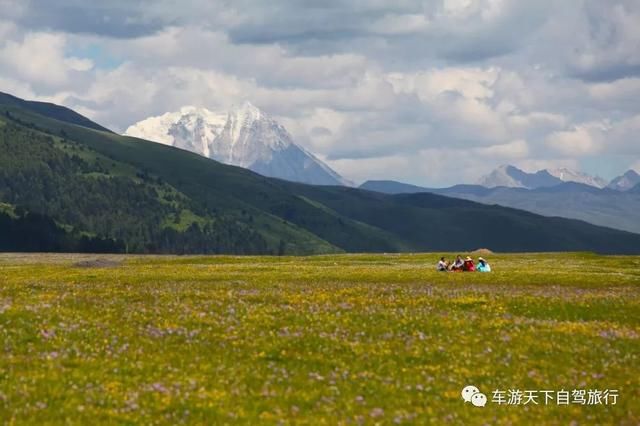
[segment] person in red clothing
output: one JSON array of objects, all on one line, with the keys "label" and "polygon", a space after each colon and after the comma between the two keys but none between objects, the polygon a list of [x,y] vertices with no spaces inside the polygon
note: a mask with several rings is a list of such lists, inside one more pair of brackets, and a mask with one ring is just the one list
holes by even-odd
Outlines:
[{"label": "person in red clothing", "polygon": [[472,258],[467,256],[464,262],[463,269],[463,271],[468,272],[475,272],[475,265]]}]

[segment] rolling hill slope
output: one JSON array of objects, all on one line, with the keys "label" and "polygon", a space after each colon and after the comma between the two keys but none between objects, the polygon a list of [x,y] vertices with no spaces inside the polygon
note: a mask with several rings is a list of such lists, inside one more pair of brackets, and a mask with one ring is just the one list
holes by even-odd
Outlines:
[{"label": "rolling hill slope", "polygon": [[93,129],[107,132],[111,131],[68,108],[50,103],[24,100],[6,93],[0,92],[0,104],[7,106],[13,106],[28,111],[40,114],[61,121]]},{"label": "rolling hill slope", "polygon": [[640,233],[640,194],[631,190],[624,192],[608,189],[600,189],[592,186],[569,182],[550,187],[534,189],[500,187],[488,188],[476,185],[457,185],[449,188],[437,189],[426,188],[390,181],[368,181],[360,188],[391,194],[400,194],[428,192],[493,205],[499,205],[528,211],[547,216],[555,216],[581,220],[594,224],[636,233]]},{"label": "rolling hill slope", "polygon": [[100,238],[115,238],[123,241],[127,250],[138,252],[215,253],[279,253],[302,254],[337,252],[379,252],[433,250],[462,250],[486,247],[500,251],[591,250],[607,253],[640,253],[640,236],[564,219],[548,218],[512,209],[486,205],[434,195],[388,195],[350,188],[313,186],[267,178],[247,170],[222,164],[185,151],[60,120],[45,109],[37,112],[0,100],[0,150],[3,154],[0,172],[0,202],[49,216],[66,229]]}]

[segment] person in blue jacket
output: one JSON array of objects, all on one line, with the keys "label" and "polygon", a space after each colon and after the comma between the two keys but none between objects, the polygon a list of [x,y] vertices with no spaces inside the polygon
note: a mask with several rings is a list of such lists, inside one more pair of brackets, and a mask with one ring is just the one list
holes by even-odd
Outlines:
[{"label": "person in blue jacket", "polygon": [[484,258],[480,257],[478,259],[478,264],[476,268],[476,271],[481,272],[491,272],[491,268],[487,261]]}]

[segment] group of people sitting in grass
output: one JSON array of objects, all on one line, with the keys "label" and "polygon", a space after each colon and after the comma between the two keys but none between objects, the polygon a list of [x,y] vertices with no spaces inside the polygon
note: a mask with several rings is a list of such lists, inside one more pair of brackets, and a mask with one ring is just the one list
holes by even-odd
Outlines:
[{"label": "group of people sitting in grass", "polygon": [[491,272],[491,268],[488,262],[484,258],[480,257],[478,259],[477,265],[469,255],[463,260],[459,254],[454,262],[447,261],[445,257],[441,258],[437,265],[437,270],[443,272]]}]

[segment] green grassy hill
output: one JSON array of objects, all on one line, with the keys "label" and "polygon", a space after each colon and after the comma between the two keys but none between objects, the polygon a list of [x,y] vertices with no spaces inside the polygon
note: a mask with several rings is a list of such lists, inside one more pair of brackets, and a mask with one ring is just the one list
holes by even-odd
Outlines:
[{"label": "green grassy hill", "polygon": [[520,211],[431,195],[393,196],[349,188],[311,186],[267,178],[237,167],[227,166],[182,150],[85,126],[81,119],[61,120],[58,107],[33,109],[6,97],[0,99],[0,202],[52,218],[64,229],[96,238],[121,240],[128,252],[193,253],[238,253],[305,254],[339,252],[381,252],[472,249],[484,246],[499,251],[591,250],[607,253],[640,253],[640,236],[565,219],[547,218]]}]

